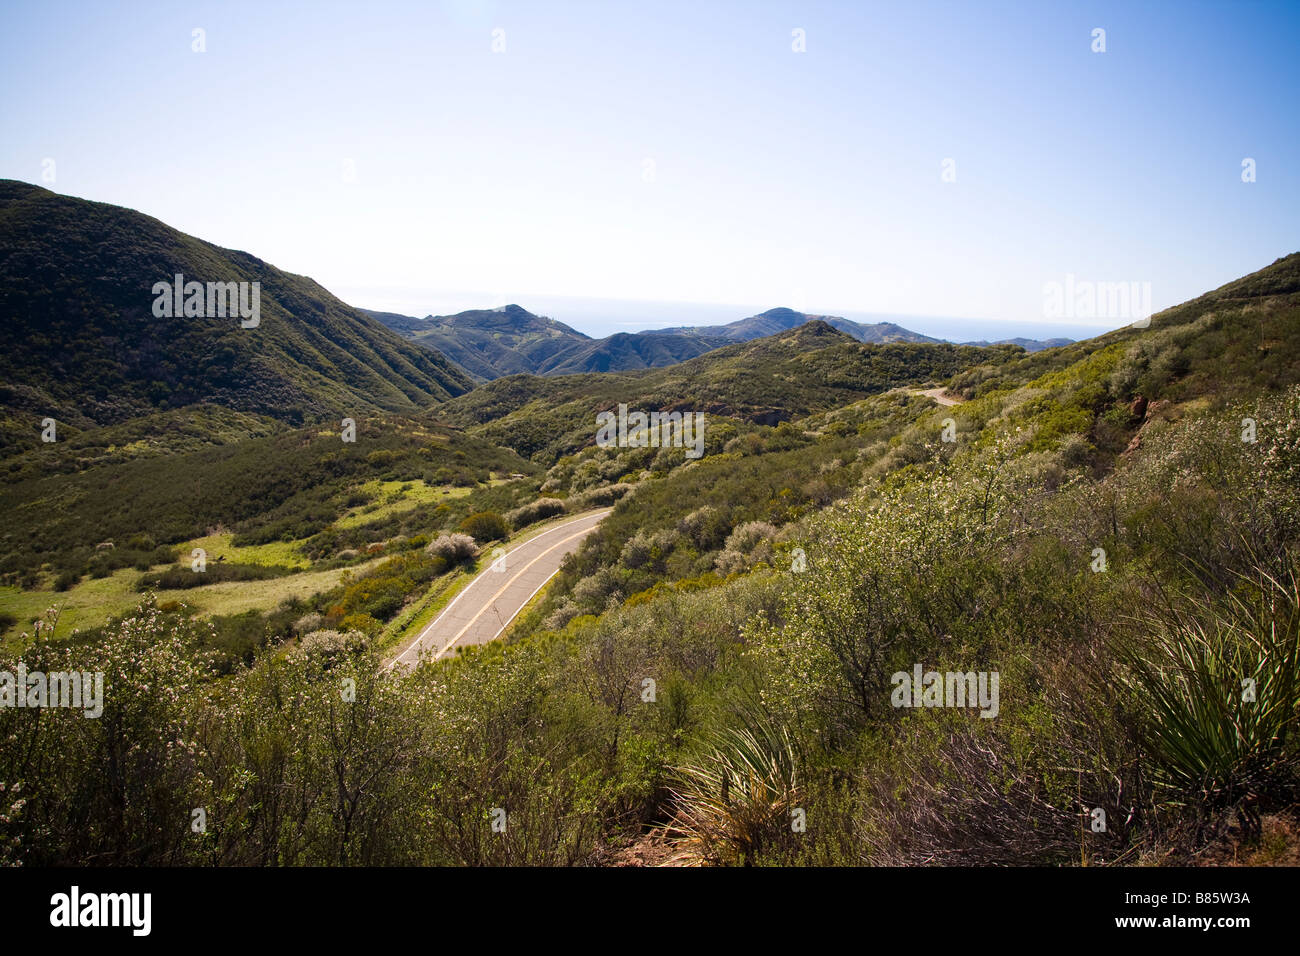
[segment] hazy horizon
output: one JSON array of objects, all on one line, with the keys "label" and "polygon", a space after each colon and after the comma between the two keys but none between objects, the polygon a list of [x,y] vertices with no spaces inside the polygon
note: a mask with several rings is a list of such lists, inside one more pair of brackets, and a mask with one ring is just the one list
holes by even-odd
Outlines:
[{"label": "hazy horizon", "polygon": [[0,174],[72,195],[128,206],[223,247],[246,250],[370,309],[359,289],[420,289],[429,310],[465,291],[530,290],[533,304],[545,297],[788,306],[843,315],[971,316],[1021,329],[1044,319],[1044,286],[1071,274],[1091,282],[1147,282],[1154,311],[1185,301],[1300,248],[1300,132],[1285,117],[1300,98],[1293,51],[1300,43],[1300,7],[1281,4],[1124,3],[836,5],[769,2],[635,6],[445,0],[435,3],[206,4],[57,2],[5,11],[0,78],[14,91],[0,120]]},{"label": "hazy horizon", "polygon": [[[321,281],[330,292],[351,306],[378,312],[389,312],[420,318],[519,305],[536,315],[555,319],[597,340],[620,332],[637,332],[683,326],[723,325],[777,308],[790,308],[805,314],[844,318],[864,324],[893,323],[917,333],[954,342],[1023,338],[1043,340],[1054,338],[1085,340],[1123,327],[1139,316],[1097,317],[1084,320],[1049,317],[1021,321],[986,317],[871,311],[826,306],[796,290],[794,298],[773,304],[729,302],[702,302],[513,292],[502,286],[491,292],[434,290],[399,286],[390,287],[367,285],[332,287]],[[1164,303],[1152,309],[1152,313],[1180,304],[1218,287],[1209,285],[1178,301]],[[282,266],[261,256],[255,247],[236,250],[263,258],[278,269]],[[93,196],[76,196],[93,202],[105,202]],[[59,193],[48,184],[31,182],[35,185]],[[1247,271],[1264,268],[1274,259]],[[300,272],[319,282],[319,276]],[[146,209],[135,209],[146,215],[153,215]],[[201,240],[212,241],[208,236],[196,235]],[[1290,255],[1282,251],[1275,259]]]},{"label": "hazy horizon", "polygon": [[[465,902],[462,929],[495,943],[499,909],[535,936],[560,912],[598,910],[613,943],[692,944],[631,881],[629,869],[798,872],[761,923],[790,925],[806,948],[849,921],[934,929],[951,939],[1123,938],[1146,928],[1202,933],[1238,946],[1288,919],[1280,873],[1300,860],[1300,0],[368,0],[13,0],[0,20],[0,509],[0,897],[18,934],[92,928],[104,938],[264,938],[373,941],[414,889]],[[843,870],[846,905],[809,891],[802,870]],[[566,884],[576,872],[601,881],[595,908]]]},{"label": "hazy horizon", "polygon": [[533,313],[554,319],[596,339],[622,332],[630,333],[681,326],[721,325],[784,306],[812,315],[839,317],[866,324],[891,322],[928,336],[955,341],[993,340],[1020,337],[1042,339],[1063,337],[1078,340],[1092,337],[1122,326],[1123,322],[1105,321],[1090,323],[1055,321],[1022,322],[955,316],[936,316],[867,312],[829,307],[803,307],[786,301],[768,304],[649,301],[629,299],[540,295],[525,293],[449,293],[422,295],[414,290],[358,289],[340,297],[351,305],[374,311],[397,313],[418,318],[456,314],[463,311],[493,309],[514,303]]}]

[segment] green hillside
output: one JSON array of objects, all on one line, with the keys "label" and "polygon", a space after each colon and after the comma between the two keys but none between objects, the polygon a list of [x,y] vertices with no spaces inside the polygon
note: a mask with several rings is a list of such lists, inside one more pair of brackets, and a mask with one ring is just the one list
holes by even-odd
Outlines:
[{"label": "green hillside", "polygon": [[[823,322],[859,341],[872,344],[941,342],[888,322],[864,324],[837,317],[805,314],[788,308],[777,308],[723,325],[656,329],[632,333],[618,333],[596,340],[552,319],[538,316],[513,303],[497,309],[468,311],[448,316],[427,316],[424,320],[387,312],[360,310],[413,341],[443,353],[483,382],[515,374],[564,375],[660,368],[677,364],[724,346],[790,331],[810,322]],[[1042,344],[1024,339],[1027,347],[1036,348]]]},{"label": "green hillside", "polygon": [[538,370],[540,374],[557,375],[630,370],[665,367],[690,359],[727,344],[725,338],[704,336],[693,332],[643,332],[639,333],[619,333],[588,343],[573,346],[547,360]]},{"label": "green hillside", "polygon": [[[163,416],[50,456],[52,474],[18,467],[5,488],[9,647],[32,668],[91,661],[120,689],[104,723],[55,712],[39,736],[26,714],[0,710],[0,730],[22,745],[0,750],[0,778],[25,780],[26,813],[0,826],[24,862],[601,865],[642,859],[690,865],[1128,865],[1269,864],[1294,859],[1300,750],[1300,256],[1293,256],[1132,328],[1048,351],[927,344],[863,345],[821,322],[725,348],[671,368],[612,374],[501,378],[415,418],[368,419],[356,447],[321,429],[283,429],[242,439],[265,422],[212,415],[209,441]],[[423,549],[431,534],[472,527],[490,541],[548,514],[600,505],[614,510],[501,640],[409,672],[384,670],[384,641],[446,590],[456,569]],[[688,461],[671,449],[593,447],[594,412],[616,403],[710,414],[705,457]],[[88,834],[77,825],[86,807],[110,805],[116,791],[77,770],[109,746],[155,768],[133,814]],[[38,641],[14,636],[57,599],[55,573],[85,601],[125,607],[124,583],[161,591],[135,615],[76,634],[52,620]],[[180,598],[192,581],[174,552],[201,542],[231,559],[191,609]],[[133,840],[196,805],[223,808],[203,841]],[[897,692],[919,668],[976,689],[947,706]],[[339,680],[356,682],[348,716],[365,734],[337,734]],[[510,806],[508,833],[486,838],[485,814]],[[160,456],[148,444],[170,434],[186,450]],[[88,529],[117,536],[109,552],[88,545]],[[345,821],[333,796],[341,787],[358,798]],[[279,604],[235,604],[228,588],[241,581],[253,600]],[[922,393],[938,382],[959,402],[947,406]],[[267,803],[288,800],[296,814],[268,819]]]},{"label": "green hillside", "polygon": [[547,377],[513,376],[491,382],[437,408],[437,416],[542,461],[594,442],[595,415],[623,403],[634,409],[696,411],[720,418],[731,418],[769,425],[848,404],[899,385],[944,379],[977,362],[999,362],[1022,352],[1013,348],[982,349],[944,344],[865,345],[825,324],[814,321],[777,335],[724,347],[671,367],[618,373]]},{"label": "green hillside", "polygon": [[[415,346],[339,300],[309,278],[287,274],[247,253],[227,250],[176,231],[157,220],[128,209],[63,196],[19,182],[2,181],[0,189],[0,406],[3,410],[2,450],[32,447],[40,442],[40,420],[48,416],[73,429],[120,422],[143,414],[205,402],[297,423],[310,418],[338,419],[379,411],[413,411],[469,389],[466,375],[440,355]],[[178,272],[191,282],[260,282],[260,326],[241,329],[240,318],[156,317],[154,283],[171,281]]]},{"label": "green hillside", "polygon": [[[314,426],[292,429],[281,426],[262,436],[229,442],[177,443],[169,453],[137,456],[113,454],[70,468],[58,442],[23,456],[25,468],[0,487],[0,504],[7,518],[0,536],[0,574],[7,583],[38,580],[43,575],[99,573],[143,559],[124,543],[136,539],[150,543],[134,551],[152,552],[222,529],[235,533],[237,543],[260,544],[276,541],[303,541],[326,530],[366,499],[356,497],[357,489],[371,481],[422,482],[432,487],[485,485],[492,475],[532,472],[533,467],[510,452],[454,430],[390,416],[357,419],[355,442],[343,442],[339,428]],[[383,539],[383,534],[351,534],[334,549]],[[507,496],[502,510],[518,502]]]},{"label": "green hillside", "polygon": [[539,372],[559,354],[582,347],[591,342],[587,336],[558,321],[534,314],[514,303],[497,309],[473,310],[446,316],[430,316],[420,319],[388,313],[369,313],[382,323],[408,337],[418,344],[447,356],[482,382],[510,374]]}]

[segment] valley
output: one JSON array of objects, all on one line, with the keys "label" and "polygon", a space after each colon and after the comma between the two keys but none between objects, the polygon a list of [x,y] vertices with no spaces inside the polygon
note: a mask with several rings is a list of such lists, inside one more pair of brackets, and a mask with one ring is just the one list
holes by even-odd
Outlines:
[{"label": "valley", "polygon": [[[427,316],[422,319],[390,313],[362,311],[418,344],[437,351],[458,363],[479,381],[489,381],[514,374],[563,375],[659,368],[675,365],[730,344],[749,341],[789,331],[811,322],[822,322],[857,341],[870,344],[913,343],[937,343],[941,341],[888,322],[865,324],[834,316],[812,315],[781,307],[723,325],[667,328],[633,333],[617,333],[596,341],[557,321],[536,315],[514,303],[491,310],[477,310],[449,316]],[[1046,341],[1020,338],[995,342],[965,343],[980,346],[1013,344],[1031,351],[1068,344],[1071,340],[1059,338]]]},{"label": "valley", "polygon": [[[748,924],[788,923],[807,949],[847,922],[942,928],[943,938],[1039,947],[1061,933],[1100,952],[1159,928],[1255,949],[1293,926],[1287,872],[1300,867],[1300,63],[1300,3],[1230,0],[971,4],[968,0],[600,3],[421,0],[11,1],[0,9],[0,900],[15,937],[194,945],[372,946],[402,896],[456,900],[499,941],[578,914],[594,948],[639,938],[632,911],[676,946],[701,935],[664,911],[680,903],[735,947],[738,907],[689,893],[689,868],[741,898],[789,901]],[[672,883],[620,900],[650,866]]]},{"label": "valley", "polygon": [[[25,864],[593,864],[667,846],[674,861],[713,865],[1196,864],[1236,838],[1255,805],[1283,854],[1293,776],[1300,527],[1300,253],[1129,327],[1032,351],[1016,344],[959,345],[782,309],[722,325],[595,340],[517,307],[423,320],[353,309],[308,279],[179,233],[141,214],[6,182],[0,185],[0,302],[6,310],[0,395],[0,656],[33,670],[69,664],[106,674],[104,719],[0,709],[0,781],[24,781],[24,813],[0,821],[3,851]],[[150,285],[174,277],[259,283],[259,323],[151,311]],[[600,429],[632,410],[697,417],[699,442],[601,441]],[[974,689],[979,707],[949,706],[919,685],[922,671]],[[1265,707],[1242,711],[1222,692],[1245,673]],[[80,774],[111,751],[130,764],[112,781]],[[891,677],[916,673],[915,702],[891,705]],[[515,822],[490,839],[480,824],[494,806]],[[203,835],[181,827],[194,807],[211,808]],[[35,295],[30,277],[45,269],[61,295]],[[805,832],[787,826],[792,808],[818,823]],[[90,831],[78,822],[90,811],[111,822]],[[1099,807],[1113,827],[1084,828]]]}]

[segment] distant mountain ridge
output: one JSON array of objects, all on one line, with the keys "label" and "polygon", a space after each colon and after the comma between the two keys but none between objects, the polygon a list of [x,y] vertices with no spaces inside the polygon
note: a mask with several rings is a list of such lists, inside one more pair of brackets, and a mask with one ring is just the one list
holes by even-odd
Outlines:
[{"label": "distant mountain ridge", "polygon": [[1075,340],[1061,337],[1042,340],[1017,337],[992,341],[984,340],[968,341],[961,344],[983,347],[994,345],[1017,345],[1031,352],[1073,344]]},{"label": "distant mountain ridge", "polygon": [[499,378],[437,407],[430,415],[535,460],[574,452],[593,441],[592,415],[624,403],[633,408],[700,411],[712,417],[733,418],[768,425],[839,407],[902,385],[947,380],[958,371],[984,361],[1006,360],[1007,352],[943,343],[862,343],[820,319],[814,319],[778,333],[723,346],[706,354],[671,366],[623,371],[617,374],[515,375]]},{"label": "distant mountain ridge", "polygon": [[865,324],[834,316],[809,314],[785,307],[778,307],[750,317],[719,326],[697,327],[691,330],[701,335],[722,337],[729,342],[746,341],[783,332],[810,321],[819,320],[860,341],[873,344],[884,344],[893,342],[936,343],[941,340],[910,331],[893,323]]},{"label": "distant mountain ridge", "polygon": [[592,341],[588,336],[558,321],[531,313],[517,305],[511,304],[495,309],[471,310],[448,316],[428,316],[423,319],[389,313],[359,310],[422,346],[433,349],[445,355],[481,382],[511,374],[540,372],[556,355],[584,346]]},{"label": "distant mountain ridge", "polygon": [[[862,323],[836,316],[814,315],[781,306],[722,325],[668,327],[593,339],[555,320],[533,314],[515,303],[496,309],[467,311],[452,315],[418,318],[392,313],[360,310],[415,342],[445,354],[483,382],[514,374],[558,375],[668,367],[724,346],[779,334],[811,322],[821,322],[865,344],[907,343],[932,345],[946,341],[909,330],[893,322]],[[1015,344],[1032,351],[1070,343],[1069,339],[1034,340],[1022,338],[962,345]]]}]

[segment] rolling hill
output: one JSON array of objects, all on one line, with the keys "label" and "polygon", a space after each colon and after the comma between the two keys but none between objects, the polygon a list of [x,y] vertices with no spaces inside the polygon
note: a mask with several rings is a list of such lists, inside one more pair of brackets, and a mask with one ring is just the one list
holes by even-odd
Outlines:
[{"label": "rolling hill", "polygon": [[848,404],[900,385],[943,379],[972,365],[995,364],[1025,353],[1009,347],[986,349],[942,343],[898,343],[879,345],[862,343],[816,319],[772,336],[726,346],[669,367],[611,373],[550,376],[518,375],[495,380],[438,407],[433,415],[524,455],[545,459],[592,443],[594,415],[622,403],[641,409],[691,411],[769,425]]},{"label": "rolling hill", "polygon": [[[47,416],[74,428],[122,422],[140,415],[204,402],[293,422],[319,417],[333,418],[379,411],[410,412],[469,390],[473,382],[438,352],[416,346],[340,300],[311,279],[286,273],[247,253],[218,247],[130,209],[63,196],[22,182],[0,180],[0,402],[6,418],[0,447],[39,442],[39,420]],[[259,283],[260,322],[245,329],[239,317],[156,316],[154,283],[172,283],[175,275],[206,283]]]},{"label": "rolling hill", "polygon": [[390,313],[368,312],[370,316],[420,345],[446,355],[481,382],[511,374],[540,372],[557,355],[574,348],[581,348],[592,341],[589,337],[557,321],[534,314],[514,303],[495,309],[471,310],[448,316],[427,316],[422,319]]},{"label": "rolling hill", "polygon": [[[394,313],[360,310],[416,343],[441,351],[481,382],[521,373],[551,376],[667,367],[696,357],[717,348],[786,332],[810,322],[820,321],[860,342],[872,344],[905,343],[940,343],[945,341],[917,333],[892,322],[862,323],[835,316],[815,315],[780,307],[722,325],[668,327],[593,339],[553,319],[538,316],[514,303],[497,309],[468,311],[448,316],[427,316],[421,319]],[[962,343],[976,346],[1015,344],[1031,352],[1070,343],[1069,339],[1038,340],[1019,338],[990,343],[985,341]]]},{"label": "rolling hill", "polygon": [[619,371],[666,367],[698,356],[730,343],[726,339],[709,337],[692,332],[655,331],[636,333],[619,333],[572,348],[554,357],[538,370],[540,374],[559,375],[589,372]]},{"label": "rolling hill", "polygon": [[725,325],[696,327],[687,329],[663,331],[689,331],[699,335],[717,338],[730,342],[740,342],[776,334],[815,320],[821,321],[861,342],[881,344],[895,342],[935,343],[941,340],[916,333],[890,322],[864,324],[833,316],[808,314],[784,307],[778,307]]},{"label": "rolling hill", "polygon": [[1051,348],[1061,347],[1071,344],[1074,340],[1062,337],[1058,337],[1042,340],[1019,337],[1014,337],[995,341],[981,340],[968,341],[961,344],[978,346],[1001,345],[1007,344],[1018,346],[1030,352],[1040,351]]},{"label": "rolling hill", "polygon": [[[616,840],[652,833],[685,862],[733,864],[1180,864],[1237,853],[1227,823],[1254,807],[1260,848],[1242,842],[1241,861],[1276,862],[1277,844],[1294,855],[1300,441],[1300,254],[1131,327],[1047,351],[931,343],[866,344],[818,319],[665,367],[610,373],[506,376],[417,414],[367,417],[358,442],[215,405],[155,412],[10,459],[0,491],[0,634],[33,672],[78,655],[143,702],[97,723],[58,707],[19,727],[32,746],[0,748],[0,778],[24,780],[21,863],[230,863],[608,863]],[[494,546],[548,507],[584,509],[597,502],[611,511],[499,641],[408,673],[382,670],[382,651],[421,631],[470,568],[438,553],[453,531]],[[706,455],[689,461],[669,447],[592,447],[594,412],[625,402],[641,409],[701,410],[709,416]],[[121,794],[85,768],[103,756],[100,727],[121,728],[122,749],[167,770],[163,802],[83,841],[84,820]],[[1004,676],[1005,696],[947,712],[902,712],[889,693],[895,669],[916,661]],[[483,781],[523,818],[566,826],[567,838],[512,846],[483,837]],[[224,809],[219,856],[190,842],[138,852],[134,832],[159,832],[207,801]],[[338,753],[373,780],[365,824],[377,838],[353,856],[337,811]],[[755,779],[755,752],[771,770],[718,832],[743,834],[756,818],[761,841],[704,843],[686,828],[741,791],[720,780]],[[337,677],[353,678],[374,731],[337,744]],[[629,706],[645,673],[664,675],[662,707]],[[1259,708],[1234,709],[1241,673],[1261,674]],[[277,798],[303,808],[321,838],[302,839],[304,822],[264,811]],[[185,759],[168,763],[176,726],[197,729]],[[940,407],[917,389],[938,381],[963,401]],[[819,826],[795,833],[785,812],[795,800]],[[1126,825],[1085,832],[1088,806]],[[210,549],[205,579],[187,562],[195,548]]]}]

